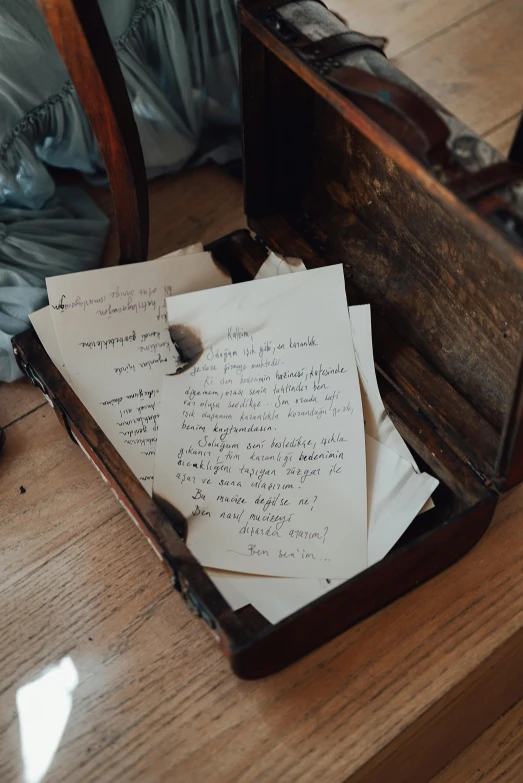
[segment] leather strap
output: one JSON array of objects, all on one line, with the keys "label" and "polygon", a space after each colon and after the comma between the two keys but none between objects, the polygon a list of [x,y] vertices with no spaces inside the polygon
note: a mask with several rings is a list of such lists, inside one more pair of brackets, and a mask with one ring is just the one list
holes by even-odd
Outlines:
[{"label": "leather strap", "polygon": [[[296,36],[290,45],[301,58],[310,63],[319,65],[317,69],[330,84],[348,95],[353,102],[409,150],[413,154],[431,165],[440,167],[448,176],[457,169],[447,145],[450,134],[448,126],[432,106],[409,89],[358,68],[341,65],[333,58],[356,50],[371,49],[382,53],[387,42],[386,38],[366,36],[350,30],[313,42],[291,27]],[[504,186],[523,179],[523,122],[522,118],[507,162],[496,163],[474,174],[462,173],[451,178],[448,184],[460,198],[473,203],[476,211],[486,216],[502,203],[494,192]],[[254,0],[254,7],[258,13],[271,13],[297,0]],[[314,0],[324,6],[322,0]]]},{"label": "leather strap", "polygon": [[348,31],[325,38],[315,42],[311,41],[296,47],[297,51],[303,58],[317,62],[321,62],[327,59],[359,50],[368,49],[374,50],[384,55],[384,49],[388,42],[387,38],[376,36],[367,36],[356,31],[348,30]]},{"label": "leather strap", "polygon": [[471,203],[471,205],[477,214],[491,222],[499,228],[516,244],[520,247],[523,247],[523,221],[521,217],[514,212],[510,204],[495,193],[490,193],[479,199]]},{"label": "leather strap", "polygon": [[475,211],[484,218],[488,218],[493,213],[503,210],[507,210],[507,202],[498,195],[494,193],[491,193],[486,195],[482,198],[472,203],[472,205]]},{"label": "leather strap", "polygon": [[461,198],[467,201],[476,201],[481,199],[498,189],[523,179],[523,164],[502,161],[491,165],[477,172],[464,174],[460,176],[450,180],[449,185]]},{"label": "leather strap", "polygon": [[446,144],[450,134],[447,126],[436,111],[425,101],[406,88],[354,67],[345,66],[331,72],[325,77],[331,84],[349,95],[350,99],[413,153],[433,164],[445,167],[449,163],[450,153]]},{"label": "leather strap", "polygon": [[[287,5],[297,2],[297,0],[254,0],[254,2],[250,1],[249,5],[245,4],[249,11],[255,13],[256,15],[274,12]],[[321,0],[314,0],[312,1],[317,2],[327,8],[326,4]]]}]

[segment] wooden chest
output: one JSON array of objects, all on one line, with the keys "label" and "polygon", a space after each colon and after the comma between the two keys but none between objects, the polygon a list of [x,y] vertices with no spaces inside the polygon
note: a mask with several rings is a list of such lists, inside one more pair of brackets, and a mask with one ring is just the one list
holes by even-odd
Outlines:
[{"label": "wooden chest", "polygon": [[[470,549],[488,528],[500,493],[523,480],[522,364],[523,222],[516,181],[523,175],[520,164],[496,159],[495,153],[389,64],[382,52],[383,40],[353,33],[318,0],[245,0],[240,8],[245,210],[252,233],[240,230],[208,246],[237,282],[252,277],[270,249],[303,259],[309,268],[340,262],[344,265],[348,304],[371,303],[375,357],[382,395],[388,411],[422,467],[440,480],[433,509],[418,517],[387,558],[273,627],[250,606],[234,613],[186,547],[170,518],[151,500],[50,361],[32,330],[13,340],[20,366],[48,397],[71,436],[86,452],[155,549],[189,608],[210,626],[239,677],[256,678],[276,671],[446,568]],[[102,145],[115,199],[124,261],[142,260],[146,234],[145,181],[142,162],[130,124],[127,98],[113,77],[114,62],[104,44],[89,45],[100,29],[77,10],[81,41],[102,77],[101,99],[110,109],[102,120],[120,133],[121,148],[127,150],[126,176],[119,176],[118,148],[104,142],[106,130],[77,78],[77,87]],[[74,80],[76,67],[60,46]]]}]

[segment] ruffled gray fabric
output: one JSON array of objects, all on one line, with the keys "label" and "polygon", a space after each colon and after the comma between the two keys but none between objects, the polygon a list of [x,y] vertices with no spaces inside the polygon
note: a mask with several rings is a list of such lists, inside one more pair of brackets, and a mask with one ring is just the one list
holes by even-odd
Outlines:
[{"label": "ruffled gray fabric", "polygon": [[[19,375],[9,343],[11,336],[28,327],[28,314],[46,302],[44,277],[94,267],[99,262],[107,229],[107,219],[80,189],[57,189],[46,166],[76,169],[93,182],[106,182],[102,159],[89,124],[34,0],[2,0],[0,7],[0,380],[11,380]],[[212,160],[221,165],[240,157],[236,0],[101,0],[100,5],[113,40],[132,103],[142,144],[149,178]]]},{"label": "ruffled gray fabric", "polygon": [[51,274],[62,274],[95,266],[103,250],[107,225],[107,220],[83,190],[68,188],[57,188],[54,196],[39,210],[4,207],[0,207],[0,379],[6,381],[14,380],[19,374],[13,355],[10,341],[12,337],[28,327],[28,314],[47,304],[45,277]]}]

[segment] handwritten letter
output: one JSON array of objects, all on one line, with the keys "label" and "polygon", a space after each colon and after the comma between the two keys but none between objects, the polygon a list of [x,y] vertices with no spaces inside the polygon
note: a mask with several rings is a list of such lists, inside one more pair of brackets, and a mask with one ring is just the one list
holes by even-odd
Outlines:
[{"label": "handwritten letter", "polygon": [[154,494],[171,501],[189,520],[188,545],[203,565],[264,575],[348,578],[364,568],[367,562],[367,526],[363,420],[355,359],[351,341],[345,338],[350,331],[341,266],[335,266],[301,275],[290,275],[167,299],[169,332],[185,363],[184,371],[164,379],[159,437],[155,465]]},{"label": "handwritten letter", "polygon": [[177,355],[169,338],[166,319],[165,296],[228,284],[231,280],[215,266],[209,253],[201,253],[182,257],[166,256],[155,261],[101,269],[49,278],[47,282],[52,317],[61,353],[75,391],[96,421],[147,490],[151,492],[159,413],[157,409],[162,376],[177,369]]}]

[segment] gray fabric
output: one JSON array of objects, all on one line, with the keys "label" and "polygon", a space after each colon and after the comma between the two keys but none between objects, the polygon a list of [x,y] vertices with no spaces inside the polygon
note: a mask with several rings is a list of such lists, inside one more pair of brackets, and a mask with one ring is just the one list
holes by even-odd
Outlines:
[{"label": "gray fabric", "polygon": [[[2,0],[0,7],[0,381],[19,376],[9,343],[10,337],[28,326],[28,313],[46,303],[44,277],[94,267],[100,259],[107,228],[107,220],[81,190],[58,190],[46,166],[77,169],[93,182],[105,182],[104,168],[95,138],[34,0]],[[120,62],[136,118],[149,178],[210,160],[221,164],[240,158],[236,0],[101,0],[100,4]]]},{"label": "gray fabric", "polygon": [[14,358],[10,342],[11,338],[28,327],[28,314],[47,304],[44,278],[51,274],[60,274],[90,268],[96,265],[103,250],[107,225],[107,219],[82,190],[70,188],[57,188],[55,195],[39,210],[4,207],[0,207],[0,379],[6,381],[14,380],[19,374]]}]

